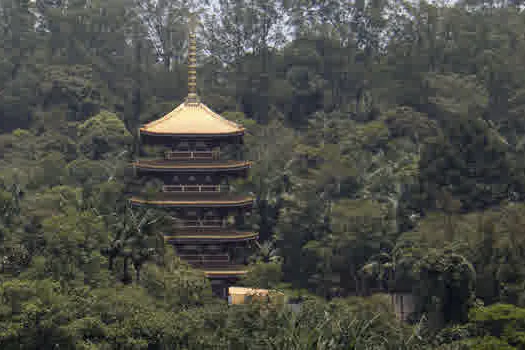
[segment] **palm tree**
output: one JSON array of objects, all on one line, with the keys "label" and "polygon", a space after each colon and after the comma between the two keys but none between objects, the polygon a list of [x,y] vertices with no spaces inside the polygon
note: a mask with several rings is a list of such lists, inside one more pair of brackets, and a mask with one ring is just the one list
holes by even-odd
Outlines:
[{"label": "palm tree", "polygon": [[115,212],[110,215],[114,224],[110,225],[114,235],[111,240],[110,245],[102,251],[109,258],[109,269],[113,271],[115,259],[119,257],[124,258],[124,273],[123,282],[128,283],[132,281],[129,271],[129,264],[132,263],[136,274],[136,282],[140,282],[140,274],[143,264],[156,255],[163,246],[162,231],[158,226],[167,217],[152,209],[142,209],[136,210],[127,205],[124,213],[119,214]]},{"label": "palm tree", "polygon": [[256,247],[257,245],[258,250],[256,254],[256,259],[257,261],[261,261],[265,263],[275,262],[279,261],[280,257],[276,248],[274,242],[270,241],[266,241],[262,243],[256,242],[255,241]]}]

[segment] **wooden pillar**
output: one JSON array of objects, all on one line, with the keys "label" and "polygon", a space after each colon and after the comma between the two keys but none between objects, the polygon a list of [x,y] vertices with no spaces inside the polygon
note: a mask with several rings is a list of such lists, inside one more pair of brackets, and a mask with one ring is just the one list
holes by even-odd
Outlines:
[{"label": "wooden pillar", "polygon": [[235,223],[237,227],[243,228],[245,224],[245,219],[244,214],[245,214],[243,209],[239,209],[237,213],[236,221]]}]

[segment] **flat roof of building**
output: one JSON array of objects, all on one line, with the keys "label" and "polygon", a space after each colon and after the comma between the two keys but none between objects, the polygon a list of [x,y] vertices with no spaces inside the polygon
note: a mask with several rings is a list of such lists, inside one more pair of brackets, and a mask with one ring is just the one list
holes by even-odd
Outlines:
[{"label": "flat roof of building", "polygon": [[278,294],[282,294],[284,293],[272,290],[264,289],[260,289],[241,287],[230,287],[228,288],[228,292],[229,294],[240,295],[261,295]]}]

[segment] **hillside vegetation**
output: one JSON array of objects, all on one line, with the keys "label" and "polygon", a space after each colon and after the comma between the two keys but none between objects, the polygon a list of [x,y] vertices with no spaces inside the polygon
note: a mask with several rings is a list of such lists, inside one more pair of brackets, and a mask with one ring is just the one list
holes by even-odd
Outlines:
[{"label": "hillside vegetation", "polygon": [[[525,18],[521,2],[461,1],[451,5],[397,1],[291,0],[220,0],[207,4],[185,0],[0,0],[0,349],[521,349],[525,348]],[[304,301],[299,314],[265,305],[231,307],[211,296],[211,287],[204,275],[181,262],[161,237],[166,224],[161,212],[130,209],[125,198],[135,184],[128,163],[143,153],[137,127],[168,112],[182,102],[187,92],[186,48],[188,8],[200,12],[198,86],[200,98],[216,112],[247,127],[245,153],[254,163],[248,179],[235,183],[235,188],[255,193],[257,203],[250,222],[261,238],[243,286],[280,289]],[[417,315],[409,325],[396,321],[386,293],[412,293],[418,297]]]}]

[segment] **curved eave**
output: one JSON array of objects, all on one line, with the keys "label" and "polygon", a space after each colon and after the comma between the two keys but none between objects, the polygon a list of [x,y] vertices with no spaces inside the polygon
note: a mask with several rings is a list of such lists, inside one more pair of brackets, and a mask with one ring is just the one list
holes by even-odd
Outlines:
[{"label": "curved eave", "polygon": [[139,206],[147,206],[170,207],[251,207],[253,204],[253,198],[251,197],[241,200],[207,200],[203,199],[197,200],[154,200],[148,200],[136,197],[132,197],[130,200],[131,204]]},{"label": "curved eave", "polygon": [[193,133],[189,134],[173,133],[165,133],[155,132],[149,131],[143,127],[139,129],[140,135],[155,136],[163,137],[184,138],[191,138],[189,139],[198,138],[217,138],[228,137],[243,136],[246,130],[243,128],[233,132],[225,133]]},{"label": "curved eave", "polygon": [[243,171],[250,168],[253,163],[248,161],[244,162],[240,162],[236,164],[208,164],[198,165],[187,163],[189,164],[162,164],[160,161],[158,164],[152,163],[146,163],[138,161],[132,164],[138,171],[143,172],[211,172],[230,172]]},{"label": "curved eave", "polygon": [[172,243],[199,243],[203,244],[207,243],[238,242],[250,241],[254,240],[258,238],[258,234],[253,232],[249,233],[242,233],[230,235],[224,235],[218,234],[214,235],[204,234],[185,234],[173,236],[165,236],[165,241]]}]

